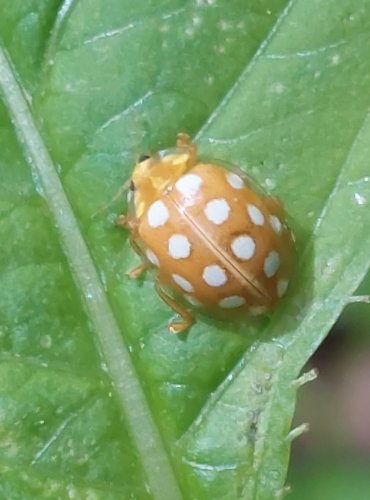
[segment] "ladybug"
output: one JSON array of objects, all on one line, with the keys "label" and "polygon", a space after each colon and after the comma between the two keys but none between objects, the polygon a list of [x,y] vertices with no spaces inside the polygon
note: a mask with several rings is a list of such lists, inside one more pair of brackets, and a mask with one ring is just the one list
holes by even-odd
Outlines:
[{"label": "ladybug", "polygon": [[225,163],[214,161],[198,161],[197,149],[187,134],[182,133],[178,135],[176,148],[161,151],[154,155],[140,157],[133,170],[128,196],[130,210],[128,214],[120,216],[117,222],[130,230],[132,248],[141,256],[142,264],[128,273],[132,277],[137,278],[149,267],[156,268],[156,289],[161,298],[180,316],[180,320],[172,321],[169,326],[170,332],[179,333],[190,327],[194,321],[192,312],[194,307],[222,318],[239,313],[257,314],[271,310],[278,301],[286,292],[291,278],[295,253],[294,236],[287,224],[281,202],[275,197],[267,195],[241,171],[227,167]]}]

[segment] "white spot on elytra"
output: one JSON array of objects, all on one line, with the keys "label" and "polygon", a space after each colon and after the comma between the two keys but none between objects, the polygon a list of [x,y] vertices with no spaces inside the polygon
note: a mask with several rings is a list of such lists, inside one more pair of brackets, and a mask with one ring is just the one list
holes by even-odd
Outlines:
[{"label": "white spot on elytra", "polygon": [[235,295],[236,296],[232,296],[226,297],[224,298],[219,301],[219,305],[220,307],[229,309],[234,308],[240,307],[246,303],[246,301],[244,297]]},{"label": "white spot on elytra", "polygon": [[248,260],[252,258],[255,252],[256,245],[254,240],[250,236],[246,235],[242,235],[237,237],[232,241],[231,246],[232,251],[236,257],[242,260]]},{"label": "white spot on elytra", "polygon": [[267,277],[270,278],[275,275],[278,269],[280,264],[280,260],[279,256],[277,252],[273,250],[268,255],[265,259],[264,264],[264,272]]},{"label": "white spot on elytra", "polygon": [[176,234],[171,236],[168,242],[168,251],[170,256],[175,259],[183,259],[189,257],[191,252],[191,245],[189,241],[186,236],[180,234]]},{"label": "white spot on elytra", "polygon": [[244,183],[241,177],[238,175],[234,173],[228,173],[227,176],[227,181],[230,185],[232,187],[235,189],[240,189],[244,187]]},{"label": "white spot on elytra", "polygon": [[185,298],[190,304],[196,307],[201,307],[202,305],[202,304],[199,300],[194,297],[190,295],[186,295]]},{"label": "white spot on elytra", "polygon": [[229,216],[230,208],[229,204],[224,199],[220,198],[221,199],[215,199],[208,202],[205,207],[204,212],[208,220],[213,223],[219,225],[223,223],[227,220]]},{"label": "white spot on elytra", "polygon": [[154,265],[158,267],[159,265],[159,260],[155,253],[152,251],[148,249],[146,252],[146,255],[149,261]]},{"label": "white spot on elytra", "polygon": [[183,277],[177,274],[173,274],[172,277],[176,284],[186,292],[190,293],[194,291],[192,284],[187,280]]},{"label": "white spot on elytra", "polygon": [[202,184],[202,179],[199,175],[193,174],[186,174],[178,179],[175,185],[177,189],[184,197],[189,198],[193,197],[198,193],[199,189]]},{"label": "white spot on elytra", "polygon": [[288,280],[287,280],[282,279],[278,281],[277,286],[277,293],[278,297],[282,297],[286,292],[289,284]]},{"label": "white spot on elytra", "polygon": [[275,232],[276,234],[280,234],[282,229],[282,225],[280,220],[277,216],[273,215],[271,215],[270,218],[270,222],[271,226]]},{"label": "white spot on elytra", "polygon": [[148,223],[150,227],[155,228],[164,225],[167,221],[169,217],[169,212],[166,206],[161,200],[157,200],[149,207],[147,215]]},{"label": "white spot on elytra", "polygon": [[227,277],[226,273],[220,266],[216,265],[210,265],[206,267],[205,267],[203,271],[203,278],[206,283],[210,286],[214,287],[218,287],[224,285],[227,281]]},{"label": "white spot on elytra", "polygon": [[259,208],[252,204],[248,204],[247,209],[248,213],[252,222],[256,225],[262,226],[264,223],[264,216],[260,210]]}]

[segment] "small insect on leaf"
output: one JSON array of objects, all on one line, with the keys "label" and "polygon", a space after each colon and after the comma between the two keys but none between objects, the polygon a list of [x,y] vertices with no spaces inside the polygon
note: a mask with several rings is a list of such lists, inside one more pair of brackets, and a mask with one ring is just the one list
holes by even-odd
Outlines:
[{"label": "small insect on leaf", "polygon": [[234,171],[219,162],[211,160],[203,162],[198,159],[196,147],[186,134],[179,134],[176,148],[162,151],[151,157],[144,155],[140,157],[132,173],[131,188],[134,193],[131,213],[126,216],[131,234],[132,246],[142,259],[142,265],[129,275],[136,278],[150,266],[157,269],[156,288],[162,299],[182,318],[170,324],[169,329],[178,333],[187,329],[194,322],[193,311],[198,309],[221,318],[271,310],[287,291],[292,274],[295,251],[293,234],[287,224],[282,205],[278,199],[264,193],[262,189],[255,190],[239,170]]}]

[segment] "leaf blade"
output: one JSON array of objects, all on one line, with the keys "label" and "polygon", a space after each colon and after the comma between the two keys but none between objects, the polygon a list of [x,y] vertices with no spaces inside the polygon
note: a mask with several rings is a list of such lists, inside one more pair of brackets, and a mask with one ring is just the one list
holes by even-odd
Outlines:
[{"label": "leaf blade", "polygon": [[[163,498],[164,493],[167,498],[176,499],[182,497],[162,443],[148,407],[141,386],[127,350],[123,343],[119,328],[114,317],[92,260],[51,159],[33,120],[22,92],[18,85],[10,64],[7,59],[4,51],[0,46],[0,87],[13,119],[19,139],[26,151],[25,156],[31,158],[31,165],[36,171],[41,188],[59,231],[62,243],[78,287],[85,300],[85,305],[97,335],[121,408],[125,415],[134,440],[141,455],[150,489],[154,497]],[[163,493],[159,475],[159,470],[166,480],[167,491]]]},{"label": "leaf blade", "polygon": [[[111,220],[107,220],[104,224],[92,223],[90,217],[95,210],[109,198],[115,187],[121,183],[125,172],[117,173],[123,162],[128,170],[128,159],[133,149],[132,142],[145,146],[148,130],[142,132],[142,123],[137,135],[131,133],[130,126],[136,123],[135,116],[140,118],[149,116],[151,125],[161,128],[153,133],[152,144],[170,144],[179,124],[188,126],[195,131],[206,115],[206,111],[198,112],[204,103],[194,103],[189,96],[174,97],[171,102],[179,108],[189,105],[193,117],[167,121],[167,115],[161,113],[164,125],[162,129],[156,114],[165,100],[162,95],[152,106],[147,99],[142,100],[143,95],[151,97],[146,87],[136,100],[127,99],[121,107],[115,102],[114,112],[104,104],[104,113],[98,117],[91,128],[86,119],[74,121],[77,115],[70,114],[63,115],[64,108],[68,108],[68,101],[76,87],[63,88],[63,84],[74,83],[73,78],[80,74],[78,68],[71,65],[68,69],[71,80],[60,78],[57,70],[53,71],[47,66],[39,95],[35,95],[34,110],[43,121],[46,117],[43,127],[43,134],[56,162],[61,164],[62,169],[61,176],[76,213],[81,219],[81,227],[96,261],[108,284],[108,295],[118,321],[124,328],[127,343],[132,350],[132,356],[140,373],[145,378],[144,385],[148,397],[159,421],[168,447],[172,450],[181,432],[186,432],[178,444],[178,449],[190,454],[192,450],[187,440],[192,437],[186,428],[199,410],[202,417],[213,419],[215,430],[219,426],[222,419],[227,417],[227,412],[218,412],[217,406],[225,394],[217,388],[224,376],[233,365],[237,364],[240,355],[245,349],[250,358],[247,366],[243,358],[244,367],[234,381],[235,386],[239,382],[240,390],[233,398],[245,398],[249,392],[245,390],[246,383],[258,382],[263,375],[269,375],[268,369],[262,367],[263,361],[278,359],[281,348],[275,338],[269,340],[269,336],[280,333],[284,324],[280,315],[289,313],[289,308],[282,309],[275,317],[260,341],[256,341],[256,333],[264,327],[257,323],[248,330],[252,337],[249,341],[232,332],[232,326],[203,322],[198,323],[185,342],[180,343],[179,339],[167,338],[163,333],[168,317],[168,311],[152,298],[152,291],[148,281],[141,285],[127,283],[122,276],[122,267],[117,263],[123,258],[127,267],[132,264],[128,250],[123,256],[120,248],[121,238],[117,236],[112,237]],[[311,106],[302,107],[298,90],[307,97],[313,94],[335,80],[327,77],[330,69],[326,68],[326,80],[318,85],[311,85],[313,89],[298,85],[292,86],[297,92],[292,92],[290,98],[267,99],[267,106],[260,97],[264,94],[258,91],[258,86],[262,89],[265,81],[275,84],[274,91],[278,92],[285,89],[277,84],[286,72],[293,80],[298,74],[304,79],[309,73],[305,64],[296,65],[294,71],[289,64],[290,60],[305,61],[314,56],[335,58],[337,49],[340,49],[340,56],[345,59],[345,50],[354,51],[352,41],[343,43],[343,36],[329,41],[330,27],[338,24],[338,19],[345,16],[350,3],[342,2],[338,8],[329,2],[325,7],[329,13],[335,10],[337,18],[332,20],[321,14],[324,7],[318,2],[312,2],[310,16],[314,14],[315,24],[321,22],[321,30],[327,38],[323,37],[324,43],[317,44],[317,39],[310,37],[311,31],[303,28],[299,34],[300,26],[306,27],[304,20],[307,14],[304,8],[305,2],[289,2],[286,15],[281,17],[279,28],[258,53],[253,62],[252,71],[243,72],[236,89],[231,83],[232,90],[224,102],[225,92],[219,92],[218,102],[228,103],[221,105],[199,136],[200,144],[203,151],[209,150],[213,156],[232,158],[242,166],[246,166],[245,158],[250,158],[255,167],[256,176],[276,193],[284,195],[289,211],[299,219],[299,245],[302,252],[307,247],[308,235],[315,227],[315,219],[325,223],[325,232],[318,228],[320,238],[325,239],[329,235],[327,219],[328,214],[322,212],[325,201],[333,191],[333,187],[338,180],[338,165],[340,161],[345,165],[344,157],[354,136],[358,133],[359,126],[364,120],[364,110],[368,105],[367,92],[356,83],[356,79],[365,85],[367,80],[367,68],[360,68],[352,82],[362,95],[354,108],[359,108],[356,116],[352,115],[345,109],[342,115],[350,118],[350,130],[345,130],[341,134],[337,129],[329,138],[327,152],[319,143],[315,144],[314,133],[307,138],[306,128],[318,124],[324,132],[338,116],[334,110],[335,98],[330,99],[330,93],[327,94],[333,119],[326,113],[325,106],[313,106],[324,103],[314,99],[306,99]],[[306,325],[314,318],[321,328],[314,341],[311,336],[303,336],[298,355],[296,350],[284,355],[286,370],[277,371],[275,375],[276,382],[272,383],[262,398],[256,393],[246,408],[246,412],[264,406],[258,422],[258,428],[251,432],[251,438],[257,439],[255,448],[251,447],[244,449],[249,461],[249,466],[244,465],[242,454],[236,456],[241,459],[241,474],[230,474],[231,479],[223,481],[219,489],[215,489],[216,480],[210,483],[202,475],[200,482],[192,477],[191,470],[188,478],[182,478],[186,491],[197,498],[207,498],[211,490],[213,497],[223,491],[225,496],[233,494],[259,498],[263,498],[272,492],[280,494],[288,453],[288,445],[283,438],[288,433],[289,423],[293,409],[295,388],[280,390],[292,382],[299,367],[324,335],[324,331],[337,315],[345,302],[345,298],[360,275],[359,268],[367,266],[366,253],[367,241],[361,241],[362,251],[348,268],[355,277],[347,273],[343,287],[338,290],[333,286],[335,274],[330,275],[333,281],[320,281],[321,288],[313,290],[323,296],[327,295],[328,299],[321,311],[322,316],[318,315],[319,302],[312,302],[308,292],[309,310],[305,311],[305,322],[301,329],[306,334]],[[98,35],[100,41],[110,38],[106,36],[110,29],[117,30],[116,26],[103,27],[96,35],[93,25],[87,27],[87,32],[76,31],[77,39],[69,34],[63,39],[70,23],[76,23],[76,19],[84,20],[83,7],[79,13],[74,12],[58,26],[51,46],[55,45],[55,52],[51,49],[47,57],[47,63],[59,53],[60,59],[55,59],[60,71],[70,60],[70,52],[77,51],[79,44],[78,37],[89,45],[98,41],[93,39]],[[308,168],[313,163],[309,148],[305,148],[301,159],[297,152],[297,141],[294,134],[299,130],[305,144],[311,144],[317,156],[324,159],[325,166],[329,165],[327,177],[317,189],[307,189],[302,193],[303,188],[311,185],[320,172],[318,168]],[[311,250],[307,250],[307,259],[301,276],[308,284],[312,277],[310,256],[316,266],[314,276],[319,276],[320,270],[325,269],[322,259],[315,261]],[[349,182],[355,182],[362,189],[349,191],[346,201],[353,200],[356,194],[359,203],[367,201],[366,181],[358,182],[366,177],[366,171],[362,175],[358,170],[355,175],[361,177]],[[74,102],[78,111],[94,108],[96,97],[93,93],[88,95],[81,108],[78,108],[81,96],[77,95]],[[297,319],[297,309],[306,299],[299,289],[297,295],[292,296],[292,314]],[[275,428],[273,416],[280,401],[285,401],[286,405],[279,410],[281,421]],[[77,148],[69,148],[69,137],[74,135],[82,138]],[[125,121],[119,121],[127,109],[134,112],[134,119]],[[201,410],[208,393],[216,391],[210,405]],[[265,433],[277,436],[270,451],[266,439]],[[203,461],[203,471],[207,472],[211,468],[217,472],[218,462],[214,465]],[[281,145],[285,135],[277,133],[278,126],[282,128],[289,140],[289,145]],[[251,466],[254,471],[254,478],[245,484],[245,479]],[[265,57],[273,71],[268,71],[259,64]],[[327,268],[337,271],[344,263],[335,262]],[[66,135],[59,134],[63,127],[68,127],[70,122],[74,124]],[[60,92],[60,106],[49,105]],[[329,244],[321,248],[321,257],[328,254],[330,249]],[[279,337],[287,351],[289,346],[287,333],[286,337]],[[152,315],[141,314],[151,306],[156,313]],[[178,25],[184,34],[187,27],[183,19]],[[192,79],[200,87],[202,79],[193,74]],[[287,2],[275,2],[274,7],[280,8],[286,6]],[[354,217],[359,224],[367,224],[366,219]],[[341,194],[341,187],[332,198],[335,202]],[[333,146],[336,140],[342,145],[337,152]],[[178,472],[182,469],[182,457],[178,457]],[[266,160],[264,166],[256,168],[261,158]],[[105,88],[103,80],[98,84],[109,93],[109,84]],[[48,104],[41,92],[46,92],[50,100]],[[145,25],[149,32],[154,26],[149,22]],[[119,137],[128,129],[130,133],[123,139]],[[243,76],[247,72],[249,84],[245,84]],[[300,159],[303,166],[295,167],[293,159],[298,163]],[[171,71],[172,75],[176,74],[174,59]],[[343,217],[346,213],[338,209],[336,213]],[[251,115],[251,119],[246,119],[240,112]],[[97,183],[102,182],[104,189],[95,187]],[[88,82],[95,92],[94,80]],[[126,45],[130,46],[134,40],[125,40]],[[288,63],[286,67],[275,65],[282,62]],[[344,257],[350,262],[352,257],[347,253]],[[365,11],[364,20],[365,25],[369,16]],[[120,76],[123,70],[120,66],[116,74]],[[299,28],[292,32],[294,21]],[[294,351],[297,355],[295,360],[290,359]],[[236,72],[234,67],[233,81],[237,80]],[[213,96],[213,109],[218,106]],[[186,469],[194,457],[190,455]],[[363,146],[354,145],[356,150],[361,150]],[[340,300],[336,300],[335,293],[339,292]],[[207,142],[207,133],[211,138],[213,142]],[[331,154],[335,168],[331,164],[329,160]],[[331,233],[330,240],[335,241],[335,235]],[[261,29],[260,34],[262,39],[266,36]],[[359,237],[358,233],[353,233],[357,242]],[[113,52],[112,61],[119,52]],[[242,90],[235,99],[238,88]],[[349,167],[345,166],[343,171],[347,173]],[[94,64],[99,58],[90,59]],[[110,163],[109,170],[103,163]],[[194,88],[185,83],[187,89]],[[257,374],[252,373],[255,365]],[[187,398],[193,398],[190,405]],[[277,466],[271,466],[278,459]],[[196,426],[192,426],[191,431],[196,430]],[[232,5],[241,5],[241,1]],[[366,107],[360,105],[367,102]],[[124,84],[129,86],[129,80]],[[274,170],[279,170],[278,176]],[[222,460],[222,454],[217,459]],[[215,58],[216,64],[220,59]],[[209,25],[216,27],[216,23]],[[289,113],[284,112],[289,108]],[[307,168],[306,174],[303,167]],[[124,315],[121,310],[123,305]],[[306,79],[305,84],[310,80]]]}]

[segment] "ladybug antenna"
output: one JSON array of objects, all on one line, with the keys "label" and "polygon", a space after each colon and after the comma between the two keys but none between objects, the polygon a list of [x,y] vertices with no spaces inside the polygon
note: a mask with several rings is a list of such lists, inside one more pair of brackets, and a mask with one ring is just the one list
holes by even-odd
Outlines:
[{"label": "ladybug antenna", "polygon": [[117,191],[113,198],[94,212],[89,218],[94,219],[105,211],[120,198],[121,198],[123,194],[129,190],[134,191],[135,187],[132,182],[129,178]]}]

